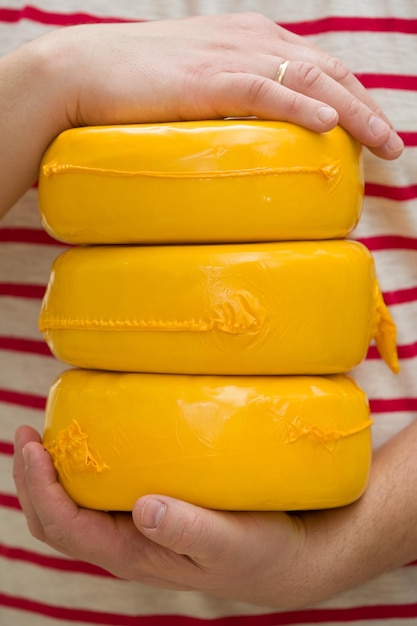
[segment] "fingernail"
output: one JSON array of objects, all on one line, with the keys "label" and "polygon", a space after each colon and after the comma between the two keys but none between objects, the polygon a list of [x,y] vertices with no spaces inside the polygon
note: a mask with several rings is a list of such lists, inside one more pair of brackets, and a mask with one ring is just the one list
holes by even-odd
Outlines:
[{"label": "fingernail", "polygon": [[387,146],[389,150],[393,152],[397,152],[401,151],[404,147],[404,143],[402,140],[395,131],[391,131],[389,139],[387,143]]},{"label": "fingernail", "polygon": [[389,125],[384,121],[378,117],[372,115],[369,121],[369,127],[371,132],[375,137],[379,137],[382,135],[387,133],[390,129]]},{"label": "fingernail", "polygon": [[22,449],[22,454],[26,470],[29,466],[30,460],[30,454],[28,450],[24,447]]},{"label": "fingernail", "polygon": [[140,518],[140,522],[142,527],[146,529],[154,529],[158,527],[161,523],[165,516],[166,512],[166,504],[159,500],[154,498],[149,498],[145,503],[142,508]]},{"label": "fingernail", "polygon": [[323,106],[319,107],[317,111],[317,115],[319,119],[322,123],[327,125],[328,124],[336,120],[337,114],[335,110],[329,107]]}]

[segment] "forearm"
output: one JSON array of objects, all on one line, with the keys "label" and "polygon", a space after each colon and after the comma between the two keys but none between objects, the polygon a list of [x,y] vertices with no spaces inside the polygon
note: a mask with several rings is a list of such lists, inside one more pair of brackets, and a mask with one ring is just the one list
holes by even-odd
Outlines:
[{"label": "forearm", "polygon": [[325,599],[403,565],[417,558],[417,420],[388,442],[375,453],[369,486],[364,496],[352,506],[324,513],[308,514],[305,519],[311,566],[315,572],[310,571],[310,583],[316,586],[313,579],[320,580],[320,589],[315,589],[313,596],[316,601],[321,598]]},{"label": "forearm", "polygon": [[60,93],[61,85],[56,82],[56,59],[49,59],[47,48],[42,45],[42,40],[38,40],[19,49],[0,59],[0,132],[2,149],[0,151],[0,218],[11,205],[36,181],[41,157],[50,142],[58,133],[69,125]]}]

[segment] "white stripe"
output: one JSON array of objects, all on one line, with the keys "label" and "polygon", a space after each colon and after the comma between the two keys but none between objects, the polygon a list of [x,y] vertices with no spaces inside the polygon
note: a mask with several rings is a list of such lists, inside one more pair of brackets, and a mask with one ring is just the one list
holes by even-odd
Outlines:
[{"label": "white stripe", "polygon": [[[139,612],[142,616],[155,614],[155,606],[159,615],[180,614],[186,613],[204,619],[237,614],[256,615],[264,613],[265,609],[235,602],[227,602],[220,599],[208,598],[198,593],[190,592],[186,594],[188,608],[185,612],[184,595],[167,590],[151,589],[133,583],[100,577],[88,576],[81,574],[51,570],[26,563],[19,563],[4,559],[0,561],[0,573],[3,583],[3,592],[13,595],[20,594],[31,600],[56,606],[67,606],[77,609],[132,615]],[[352,606],[353,600],[360,605],[379,606],[378,598],[385,598],[385,603],[394,606],[414,602],[417,585],[417,567],[408,567],[385,575],[355,590],[342,594],[330,601],[322,604],[320,608],[344,609]],[[367,626],[376,622],[367,622]]]},{"label": "white stripe", "polygon": [[44,413],[43,411],[0,402],[1,428],[0,439],[6,442],[12,443],[14,439],[14,434],[17,427],[24,424],[31,426],[40,432],[42,432],[44,421]]},{"label": "white stripe", "polygon": [[6,297],[0,297],[0,307],[1,311],[0,320],[0,335],[14,337],[18,337],[30,339],[44,340],[38,328],[38,318],[41,305],[41,301],[37,299],[30,299]]},{"label": "white stripe", "polygon": [[390,311],[397,328],[397,341],[398,345],[407,345],[417,341],[417,326],[416,322],[417,318],[417,302],[399,304],[390,306]]},{"label": "white stripe", "polygon": [[185,596],[169,590],[151,589],[135,583],[96,576],[52,570],[25,563],[20,563],[0,558],[0,577],[2,581],[3,592],[13,595],[24,594],[28,599],[57,606],[67,606],[75,609],[79,608],[93,611],[132,615],[153,615],[156,611],[158,615],[181,614],[187,613],[199,618],[214,618],[243,612],[247,615],[257,615],[265,611],[261,608],[235,602],[229,602],[219,599],[207,599],[200,593],[188,592]]},{"label": "white stripe", "polygon": [[[417,394],[415,383],[417,375],[417,358],[412,359],[404,359],[401,363],[401,371],[397,374],[393,374],[388,368],[383,361],[367,360],[351,372],[357,382],[365,391],[370,398],[383,399],[394,399],[404,397],[412,397],[416,398]],[[395,424],[392,432],[396,432]]]},{"label": "white stripe", "polygon": [[417,104],[417,91],[411,90],[379,89],[369,89],[369,92],[373,98],[383,110],[397,130],[407,132],[417,130],[417,122],[415,113]]},{"label": "white stripe", "polygon": [[[410,40],[414,35],[388,32],[329,32],[316,35],[309,36],[309,40],[323,50],[342,60],[353,73],[374,74],[414,75],[415,71],[414,55],[410,55]],[[396,52],[395,57],[391,52],[394,48]]]},{"label": "white stripe", "polygon": [[46,285],[49,278],[52,262],[59,252],[55,246],[41,245],[35,246],[23,243],[14,244],[5,242],[0,247],[0,266],[3,270],[0,275],[0,280],[11,283],[22,283],[28,285],[32,284],[41,285]]},{"label": "white stripe", "polygon": [[[411,147],[405,149],[399,160],[391,161],[382,161],[368,151],[364,152],[365,169],[367,182],[371,183],[396,187],[405,187],[413,184],[417,184],[417,171],[415,166],[417,157],[417,147]],[[417,119],[415,128],[408,128],[408,131],[417,131]],[[417,210],[417,199],[408,202],[414,202]]]},{"label": "white stripe", "polygon": [[389,292],[402,289],[417,288],[417,250],[388,250],[376,251],[373,254],[378,275],[380,278],[380,284],[382,289]]},{"label": "white stripe", "polygon": [[49,387],[60,372],[67,367],[53,358],[21,353],[8,352],[8,358],[4,361],[7,366],[0,368],[0,388],[4,388],[23,393],[34,394],[45,397],[48,392]]},{"label": "white stripe", "polygon": [[[58,553],[57,551],[46,544],[34,538],[30,533],[27,526],[26,519],[22,511],[15,509],[4,507],[0,507],[0,526],[2,530],[2,534],[0,538],[0,543],[13,548],[17,547],[21,549],[45,556],[51,556],[55,557],[59,556],[66,559],[67,557]],[[11,560],[4,557],[0,561],[5,560],[9,564]],[[3,626],[3,624],[0,620],[0,624]],[[1,575],[0,580],[3,582]],[[14,491],[10,493],[14,494]]]},{"label": "white stripe", "polygon": [[33,188],[28,190],[24,196],[20,200],[6,215],[0,222],[0,228],[22,227],[27,228],[42,228],[40,220],[39,212],[36,207],[37,201],[37,190]]},{"label": "white stripe", "polygon": [[[352,234],[353,237],[359,238],[371,236],[392,235],[415,238],[417,239],[417,222],[415,218],[417,214],[417,201],[406,201],[401,203],[383,198],[369,197],[365,199],[364,208],[360,222]],[[401,274],[398,278],[401,280]]]},{"label": "white stripe", "polygon": [[[0,454],[0,493],[11,494],[15,494],[15,487],[12,475],[12,470],[13,464],[11,455]],[[0,543],[2,540],[0,536]]]}]

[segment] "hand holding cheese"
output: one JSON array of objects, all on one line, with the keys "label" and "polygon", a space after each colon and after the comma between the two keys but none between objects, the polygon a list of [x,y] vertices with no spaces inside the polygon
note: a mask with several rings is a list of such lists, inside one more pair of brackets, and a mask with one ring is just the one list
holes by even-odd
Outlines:
[{"label": "hand holding cheese", "polygon": [[[287,31],[262,15],[248,14],[202,16],[177,20],[158,20],[146,23],[98,24],[55,30],[11,52],[0,60],[0,132],[3,148],[0,152],[0,215],[4,214],[16,200],[37,179],[40,160],[51,141],[64,130],[79,126],[146,123],[167,121],[217,119],[240,116],[254,116],[264,119],[290,121],[319,133],[328,131],[339,123],[354,137],[382,158],[395,159],[401,154],[404,145],[385,116],[358,80],[337,59],[330,57],[307,40]],[[274,81],[280,62],[290,60],[283,86]]]},{"label": "hand holding cheese", "polygon": [[[121,578],[149,585],[171,589],[200,591],[211,595],[285,609],[302,607],[330,597],[416,558],[415,499],[408,497],[415,492],[416,479],[415,452],[417,444],[417,427],[413,424],[375,453],[369,484],[363,497],[349,506],[330,510],[296,513],[215,511],[195,506],[161,494],[144,496],[135,505],[132,516],[125,513],[107,513],[80,508],[70,499],[57,479],[50,456],[43,448],[36,432],[29,428],[19,428],[16,438],[15,473],[20,500],[33,535],[54,548],[74,558],[95,564]],[[23,462],[22,448],[25,449],[26,468]]]}]

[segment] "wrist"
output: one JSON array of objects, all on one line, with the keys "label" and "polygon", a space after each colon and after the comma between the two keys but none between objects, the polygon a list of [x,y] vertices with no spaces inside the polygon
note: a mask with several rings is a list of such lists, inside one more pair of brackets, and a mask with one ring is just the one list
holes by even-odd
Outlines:
[{"label": "wrist", "polygon": [[311,585],[313,601],[321,601],[357,586],[415,560],[417,556],[417,527],[415,523],[417,516],[417,472],[415,460],[415,451],[417,443],[417,420],[375,452],[368,488],[358,501],[344,508],[306,514],[301,516],[306,532],[304,565],[309,562],[308,571],[312,572],[304,588],[306,594]]},{"label": "wrist", "polygon": [[72,125],[67,113],[68,107],[68,83],[64,68],[67,61],[60,55],[56,55],[51,36],[46,35],[25,45],[0,59],[0,132],[5,150],[0,153],[0,187],[2,191],[0,202],[0,217],[37,179],[40,162],[44,152],[54,137]]}]

